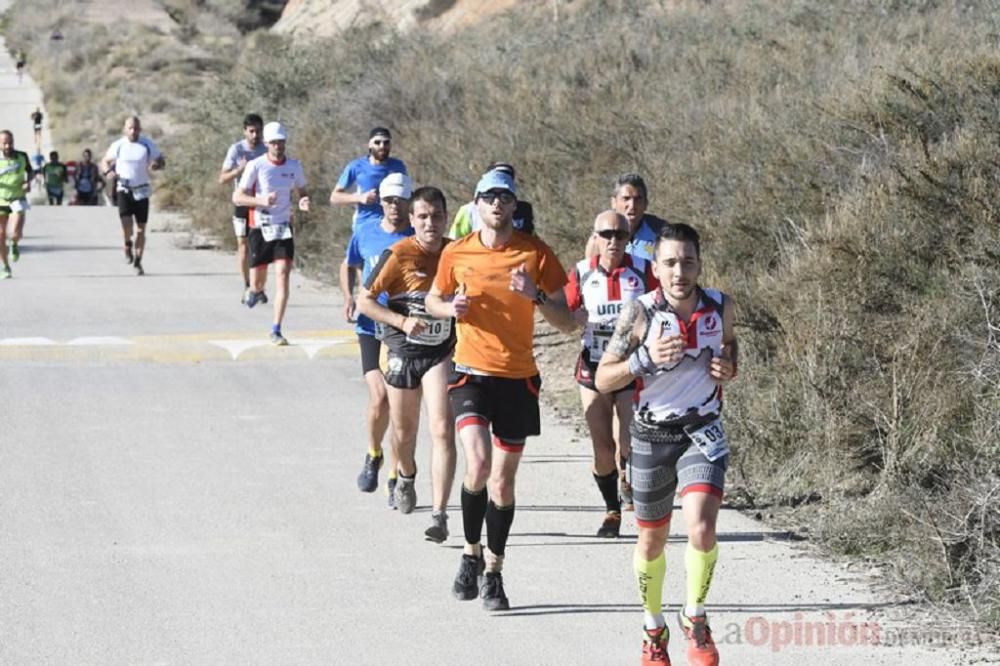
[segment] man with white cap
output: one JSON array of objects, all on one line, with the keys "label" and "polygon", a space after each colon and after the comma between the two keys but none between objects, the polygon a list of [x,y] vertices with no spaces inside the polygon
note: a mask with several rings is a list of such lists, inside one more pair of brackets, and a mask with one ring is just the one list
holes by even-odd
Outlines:
[{"label": "man with white cap", "polygon": [[[106,176],[114,173],[116,197],[123,235],[126,261],[133,266],[137,275],[144,275],[142,263],[145,241],[145,231],[149,213],[149,200],[151,195],[150,172],[161,169],[165,166],[164,157],[151,139],[141,135],[141,124],[138,116],[130,116],[124,124],[124,136],[111,144],[101,163],[101,171]],[[135,229],[135,235],[133,240],[133,224]]]},{"label": "man with white cap", "polygon": [[391,143],[391,133],[386,127],[375,127],[369,133],[368,154],[351,161],[342,172],[330,196],[330,204],[335,205],[347,204],[355,206],[355,212],[352,222],[352,232],[367,223],[376,224],[382,221],[383,212],[379,197],[379,187],[382,180],[392,173],[407,174],[407,168],[401,160],[390,157]]},{"label": "man with white cap", "polygon": [[[515,477],[527,437],[540,435],[539,390],[542,383],[533,356],[534,315],[536,306],[549,323],[568,333],[576,327],[565,300],[566,273],[552,250],[539,238],[513,229],[513,216],[516,206],[516,188],[511,174],[494,169],[483,176],[476,187],[476,204],[483,228],[449,244],[442,251],[435,279],[426,299],[426,310],[433,318],[457,318],[457,339],[449,395],[466,461],[461,500],[466,545],[452,590],[457,599],[468,600],[480,596],[486,610],[509,610],[509,603],[503,587],[502,571],[506,544],[514,518],[515,500],[514,493]],[[487,549],[480,546],[484,521],[487,528]]]},{"label": "man with white cap", "polygon": [[294,259],[293,220],[293,193],[297,198],[297,208],[302,211],[309,211],[309,200],[304,173],[300,162],[286,156],[287,131],[279,122],[270,122],[263,127],[263,140],[267,147],[267,153],[247,163],[232,198],[233,205],[248,207],[248,237],[251,290],[246,299],[246,304],[250,309],[260,302],[267,302],[264,292],[269,264],[274,263],[276,270],[276,295],[274,301],[274,316],[270,339],[273,345],[283,346],[289,344],[280,331],[289,295],[289,278]]},{"label": "man with white cap", "polygon": [[[409,202],[412,192],[412,183],[407,175],[398,172],[389,175],[381,181],[378,192],[384,213],[378,224],[364,224],[357,226],[349,242],[346,258],[340,269],[340,284],[344,299],[344,314],[348,321],[354,321],[356,305],[353,293],[356,284],[366,282],[386,249],[414,233],[409,220]],[[378,486],[378,473],[384,461],[382,441],[389,425],[390,415],[385,383],[379,362],[381,350],[381,335],[377,335],[375,322],[363,315],[358,315],[355,328],[361,350],[362,369],[369,394],[367,421],[369,439],[363,468],[357,480],[358,488],[363,492],[374,492]],[[389,470],[389,505],[395,507],[393,494],[397,473],[394,459]],[[387,297],[380,295],[380,304],[386,305]]]}]

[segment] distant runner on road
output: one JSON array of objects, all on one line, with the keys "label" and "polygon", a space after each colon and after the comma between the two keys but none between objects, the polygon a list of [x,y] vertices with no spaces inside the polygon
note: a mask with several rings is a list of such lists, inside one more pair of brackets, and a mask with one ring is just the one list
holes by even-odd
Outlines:
[{"label": "distant runner on road", "polygon": [[26,53],[20,49],[16,53],[15,57],[16,63],[16,70],[19,84],[23,82],[23,76],[26,63]]},{"label": "distant runner on road", "polygon": [[14,135],[8,130],[1,130],[0,135],[0,259],[3,265],[0,275],[0,279],[8,279],[13,277],[8,257],[8,220],[12,220],[14,229],[10,247],[10,258],[17,261],[19,255],[17,241],[20,237],[20,227],[27,204],[26,195],[30,188],[32,173],[27,154],[14,149]]},{"label": "distant runner on road", "polygon": [[269,264],[275,263],[276,289],[270,342],[278,347],[288,345],[281,329],[289,295],[289,281],[294,259],[293,218],[293,200],[300,211],[309,211],[310,205],[305,176],[300,162],[286,156],[287,131],[279,122],[269,122],[263,128],[263,140],[267,147],[267,153],[247,163],[240,178],[239,184],[232,196],[232,202],[236,207],[248,207],[248,236],[251,291],[245,300],[247,307],[252,308],[259,302],[268,302],[264,292]]},{"label": "distant runner on road", "polygon": [[[453,425],[447,391],[455,336],[453,319],[435,319],[426,312],[425,297],[433,281],[442,249],[447,241],[443,236],[447,222],[446,200],[440,189],[423,186],[412,193],[409,218],[415,234],[386,249],[366,280],[358,302],[358,310],[383,325],[383,342],[388,348],[385,379],[398,463],[398,480],[395,489],[396,506],[403,515],[412,512],[416,505],[415,476],[417,471],[415,457],[421,398],[426,405],[433,448],[431,468],[432,492],[431,524],[424,533],[428,539],[440,543],[449,537],[446,511],[455,472],[456,454]],[[380,294],[388,296],[388,305],[382,305],[379,301]]]},{"label": "distant runner on road", "polygon": [[[533,356],[534,317],[536,306],[549,323],[569,333],[576,327],[562,291],[566,283],[565,271],[550,248],[536,237],[513,230],[512,218],[516,205],[516,187],[511,174],[496,170],[485,174],[477,184],[475,196],[483,228],[447,245],[442,252],[435,279],[425,303],[429,314],[440,319],[457,318],[458,337],[449,394],[466,463],[461,499],[466,544],[451,592],[462,601],[481,597],[485,610],[509,610],[502,574],[506,545],[515,514],[515,478],[527,438],[541,433],[538,395],[542,383]],[[487,528],[487,549],[481,547],[484,520]]]},{"label": "distant runner on road", "polygon": [[[124,136],[112,143],[101,162],[101,171],[105,177],[114,174],[118,210],[124,241],[124,252],[127,263],[133,266],[137,275],[145,275],[142,263],[146,238],[146,227],[149,216],[149,206],[152,189],[149,172],[164,169],[165,159],[154,142],[141,134],[141,122],[137,116],[131,116],[126,119],[123,130]],[[133,228],[135,233],[133,242]]]},{"label": "distant runner on road", "polygon": [[[380,261],[385,250],[414,233],[409,220],[409,201],[412,194],[412,183],[407,175],[397,171],[381,181],[379,192],[383,216],[378,224],[365,223],[356,228],[349,242],[345,261],[341,264],[340,284],[344,300],[344,313],[346,321],[354,321],[356,304],[353,295],[355,283],[365,284]],[[372,493],[378,488],[378,473],[384,462],[382,441],[390,425],[389,405],[383,373],[380,367],[381,341],[382,334],[375,322],[364,314],[357,314],[355,329],[361,351],[362,372],[368,389],[367,427],[369,440],[362,470],[357,479],[359,491]],[[395,490],[398,474],[394,446],[391,451],[387,488],[389,506],[395,508]],[[379,302],[384,305],[388,302],[383,295]]]},{"label": "distant runner on road", "polygon": [[604,211],[594,221],[594,235],[599,255],[579,261],[569,274],[569,283],[566,288],[568,306],[577,316],[577,321],[583,325],[582,348],[576,367],[575,377],[578,384],[585,418],[593,446],[593,477],[605,504],[606,514],[597,533],[597,537],[616,538],[620,535],[622,499],[631,504],[631,494],[620,463],[629,452],[634,382],[609,394],[599,393],[595,385],[595,374],[624,304],[638,298],[650,289],[645,272],[634,267],[624,248],[630,235],[628,220],[622,215],[613,211]]},{"label": "distant runner on road", "polygon": [[78,164],[74,178],[74,188],[76,192],[76,205],[98,205],[100,192],[104,189],[105,184],[97,165],[92,160],[92,153],[90,149],[83,149],[81,160]]},{"label": "distant runner on road", "polygon": [[50,151],[49,160],[43,167],[42,171],[49,205],[54,205],[61,206],[64,193],[64,189],[69,180],[68,171],[66,165],[61,162],[57,151]]},{"label": "distant runner on road", "polygon": [[36,147],[36,149],[40,151],[41,147],[42,132],[43,126],[43,114],[37,106],[36,109],[31,115],[34,132],[34,140]]},{"label": "distant runner on road", "polygon": [[660,287],[625,305],[597,371],[597,389],[609,393],[638,381],[631,432],[632,487],[639,533],[633,564],[645,614],[642,665],[670,664],[667,649],[669,634],[662,611],[662,591],[665,572],[664,549],[668,534],[675,491],[679,490],[688,536],[686,555],[687,599],[677,618],[688,643],[687,663],[699,666],[716,666],[720,660],[708,623],[704,605],[718,556],[716,525],[730,455],[721,419],[722,385],[736,377],[738,349],[734,329],[734,307],[730,298],[715,289],[702,289],[697,282],[701,273],[700,242],[697,231],[685,224],[664,224],[654,244],[654,272]]},{"label": "distant runner on road", "polygon": [[[234,191],[239,185],[239,178],[249,162],[267,153],[267,146],[262,142],[263,120],[258,114],[250,113],[245,116],[243,123],[244,138],[231,145],[226,153],[219,177],[219,183],[223,185],[233,181]],[[244,290],[240,301],[245,305],[251,293],[247,242],[248,226],[248,208],[235,206],[232,221],[237,243],[237,254],[239,267],[244,281]]]}]

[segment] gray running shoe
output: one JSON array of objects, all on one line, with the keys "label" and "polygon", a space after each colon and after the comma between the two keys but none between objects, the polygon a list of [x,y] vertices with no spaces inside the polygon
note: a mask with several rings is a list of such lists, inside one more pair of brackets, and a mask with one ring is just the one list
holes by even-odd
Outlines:
[{"label": "gray running shoe", "polygon": [[385,455],[380,455],[376,458],[372,458],[370,454],[366,454],[362,470],[357,479],[357,484],[360,491],[368,493],[374,492],[378,486],[378,474],[384,460]]},{"label": "gray running shoe", "polygon": [[484,579],[480,592],[480,596],[483,602],[484,609],[492,611],[510,610],[509,600],[504,592],[502,574],[498,572],[496,573],[486,573]]},{"label": "gray running shoe", "polygon": [[134,261],[133,266],[137,276],[142,276],[145,274],[140,260],[138,258]]},{"label": "gray running shoe", "polygon": [[417,500],[414,481],[405,482],[397,480],[393,491],[396,508],[403,514],[408,514],[412,513],[416,506]]},{"label": "gray running shoe", "polygon": [[272,345],[277,346],[286,346],[289,344],[286,338],[279,332],[272,332],[270,335],[270,341]]},{"label": "gray running shoe", "polygon": [[9,266],[4,266],[0,274],[0,279],[10,279],[12,276],[12,272]]},{"label": "gray running shoe", "polygon": [[485,567],[485,558],[464,554],[461,558],[460,567],[453,584],[453,595],[460,600],[471,600],[477,598]]},{"label": "gray running shoe", "polygon": [[444,511],[431,514],[431,526],[425,530],[425,538],[436,543],[443,543],[449,536],[449,531],[447,525],[448,515]]},{"label": "gray running shoe", "polygon": [[388,507],[394,510],[397,509],[396,502],[395,490],[397,483],[397,478],[389,478],[387,481],[387,486],[386,490],[388,499],[387,501]]}]

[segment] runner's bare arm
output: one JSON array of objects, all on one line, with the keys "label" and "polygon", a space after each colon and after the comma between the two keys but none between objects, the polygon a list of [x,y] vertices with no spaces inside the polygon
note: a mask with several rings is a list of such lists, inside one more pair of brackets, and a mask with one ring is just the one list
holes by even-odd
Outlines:
[{"label": "runner's bare arm", "polygon": [[[445,298],[436,285],[432,285],[425,299],[425,307],[429,315],[438,318],[462,317],[468,309],[468,298],[463,293]],[[458,300],[460,305],[465,302],[465,309],[459,312],[460,307],[455,307]]]},{"label": "runner's bare arm", "polygon": [[409,317],[391,310],[378,302],[378,295],[362,288],[357,301],[357,311],[373,320],[400,330],[409,336],[418,335],[423,331],[426,326],[425,322],[415,317]]},{"label": "runner's bare arm", "polygon": [[354,289],[358,276],[358,269],[350,266],[345,258],[340,267],[339,272],[339,282],[344,302],[344,317],[347,322],[353,322],[355,319],[355,310],[356,306],[353,295]]},{"label": "runner's bare arm", "polygon": [[349,192],[346,188],[336,187],[332,190],[329,201],[332,205],[345,204],[351,205],[360,203],[369,205],[375,203],[377,197],[377,193],[374,189],[367,192],[359,192],[361,193]]},{"label": "runner's bare arm", "polygon": [[234,168],[229,170],[222,168],[218,180],[219,184],[225,184],[239,177],[242,173],[246,165],[247,161],[245,157],[238,159],[237,165]]},{"label": "runner's bare arm", "polygon": [[734,328],[735,307],[731,298],[727,297],[723,307],[723,342],[721,356],[711,359],[709,371],[711,376],[720,384],[736,379],[738,364],[738,344]]},{"label": "runner's bare arm", "polygon": [[546,295],[546,300],[537,307],[545,319],[552,325],[564,333],[571,333],[575,331],[579,325],[574,314],[568,307],[563,289],[559,289]]},{"label": "runner's bare arm", "polygon": [[232,202],[235,206],[250,207],[255,207],[260,205],[257,198],[242,188],[237,188],[234,192],[232,198]]},{"label": "runner's bare arm", "polygon": [[637,377],[630,366],[629,358],[639,347],[646,324],[642,306],[637,301],[629,301],[624,304],[611,339],[599,363],[595,378],[595,383],[599,391],[606,393],[625,387]]}]

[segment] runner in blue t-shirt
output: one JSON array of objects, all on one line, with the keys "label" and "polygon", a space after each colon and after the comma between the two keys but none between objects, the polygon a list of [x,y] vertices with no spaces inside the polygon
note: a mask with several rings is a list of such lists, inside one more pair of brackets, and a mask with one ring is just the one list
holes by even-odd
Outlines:
[{"label": "runner in blue t-shirt", "polygon": [[[384,207],[384,214],[378,223],[359,225],[350,239],[346,259],[340,270],[340,284],[344,299],[344,311],[347,321],[355,321],[354,286],[365,282],[381,260],[384,251],[399,241],[415,233],[409,223],[409,203],[412,187],[409,177],[402,173],[393,173],[381,182],[379,189],[380,200]],[[372,493],[378,486],[378,472],[383,463],[382,441],[389,424],[389,406],[380,363],[381,342],[374,321],[363,315],[358,315],[355,329],[361,351],[362,368],[369,395],[367,422],[369,441],[363,469],[357,480],[359,490]],[[393,492],[397,474],[395,460],[393,455],[390,461],[388,492],[390,506],[394,507]],[[388,300],[381,294],[379,303],[386,304]]]},{"label": "runner in blue t-shirt", "polygon": [[344,204],[355,205],[356,209],[352,224],[352,232],[368,222],[378,223],[382,220],[383,212],[378,196],[379,186],[383,179],[391,173],[407,174],[406,166],[400,159],[390,157],[391,135],[389,130],[383,127],[376,127],[369,133],[368,154],[352,161],[345,167],[330,196],[331,205]]}]

